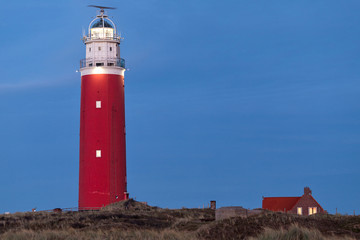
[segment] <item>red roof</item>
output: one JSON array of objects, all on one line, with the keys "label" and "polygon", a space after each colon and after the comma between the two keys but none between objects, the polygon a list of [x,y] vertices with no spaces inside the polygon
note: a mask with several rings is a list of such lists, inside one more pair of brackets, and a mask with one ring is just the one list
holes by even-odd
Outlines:
[{"label": "red roof", "polygon": [[262,204],[262,208],[265,209],[273,211],[288,211],[292,209],[295,205],[301,198],[302,197],[264,197],[263,200]]}]

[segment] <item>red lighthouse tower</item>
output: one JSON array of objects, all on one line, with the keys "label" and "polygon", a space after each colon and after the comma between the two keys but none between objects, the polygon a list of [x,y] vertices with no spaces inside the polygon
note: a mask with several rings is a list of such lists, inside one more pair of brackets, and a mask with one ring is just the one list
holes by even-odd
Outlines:
[{"label": "red lighthouse tower", "polygon": [[120,56],[120,42],[121,38],[117,33],[115,24],[109,19],[104,10],[107,7],[100,7],[100,13],[90,24],[88,30],[88,35],[84,36],[83,40],[86,46],[86,58],[80,61],[81,83],[81,100],[80,133],[79,200],[79,210],[94,209],[98,209],[111,203],[128,199],[126,173],[125,130],[124,84],[125,61]]}]

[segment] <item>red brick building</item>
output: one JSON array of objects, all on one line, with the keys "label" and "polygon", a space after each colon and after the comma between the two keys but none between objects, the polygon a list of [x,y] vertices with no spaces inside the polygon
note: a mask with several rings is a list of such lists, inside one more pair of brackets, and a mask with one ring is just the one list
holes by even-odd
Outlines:
[{"label": "red brick building", "polygon": [[305,216],[314,214],[319,213],[325,213],[324,209],[321,206],[312,196],[312,192],[309,187],[304,187],[304,195],[297,197],[263,197],[262,208],[273,211],[278,211],[296,214],[301,215],[305,215]]}]

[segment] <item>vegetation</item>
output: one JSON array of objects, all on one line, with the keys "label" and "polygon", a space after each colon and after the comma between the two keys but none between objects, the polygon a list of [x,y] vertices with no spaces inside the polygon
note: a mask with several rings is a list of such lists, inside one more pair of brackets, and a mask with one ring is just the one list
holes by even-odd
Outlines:
[{"label": "vegetation", "polygon": [[246,218],[241,217],[215,221],[215,211],[208,209],[163,209],[149,206],[135,201],[130,200],[107,206],[99,211],[65,212],[56,213],[52,212],[19,213],[7,215],[0,215],[0,239],[9,240],[101,240],[135,239],[150,240],[156,239],[165,240],[210,240],[249,239],[256,240],[289,239],[312,239],[316,240],[327,239],[360,239],[360,217],[350,216],[319,215],[307,217],[286,214],[267,212]]},{"label": "vegetation", "polygon": [[315,229],[310,229],[297,226],[299,225],[293,224],[289,229],[285,230],[284,229],[276,230],[268,228],[265,229],[265,231],[255,238],[250,238],[250,240],[277,240],[281,239],[288,240],[338,240],[340,239],[347,240],[355,239],[350,237],[344,236],[339,237],[335,236],[329,236],[325,237],[319,230]]}]

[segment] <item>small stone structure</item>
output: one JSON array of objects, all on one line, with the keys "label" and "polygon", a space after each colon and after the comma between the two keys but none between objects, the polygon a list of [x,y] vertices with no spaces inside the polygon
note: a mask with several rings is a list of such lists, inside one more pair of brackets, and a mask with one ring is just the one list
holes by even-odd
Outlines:
[{"label": "small stone structure", "polygon": [[259,214],[263,212],[264,211],[260,209],[256,209],[250,210],[251,209],[246,209],[240,206],[232,206],[228,207],[224,207],[217,209],[216,208],[215,217],[216,220],[220,220],[233,217],[248,217],[250,216]]}]

